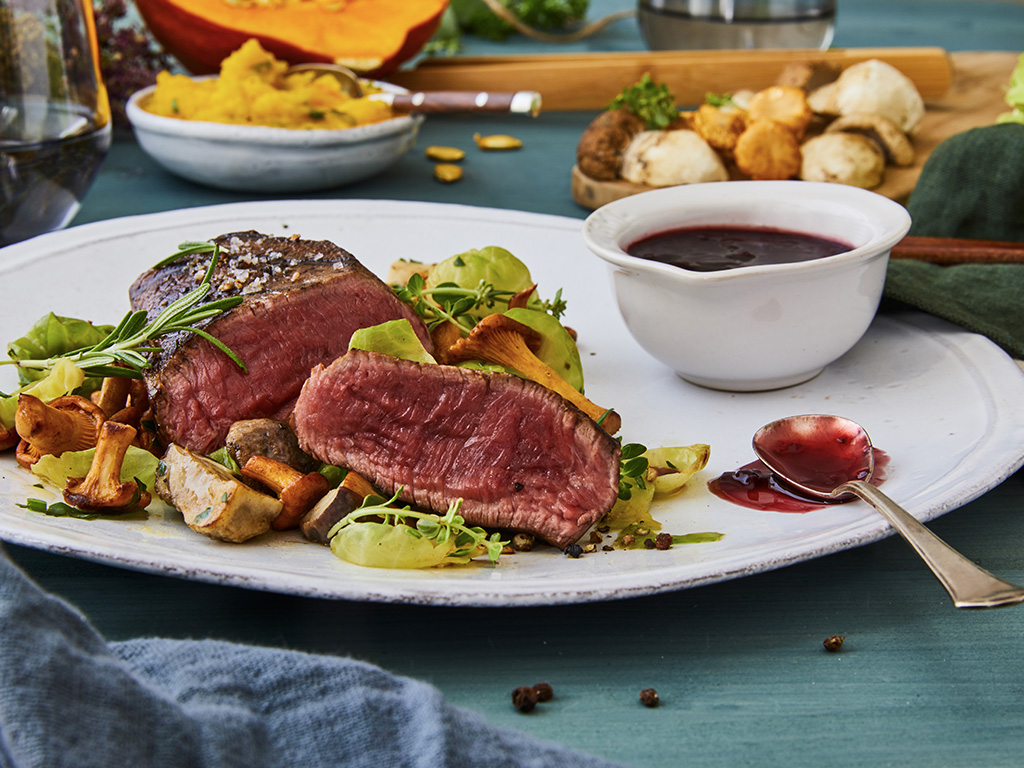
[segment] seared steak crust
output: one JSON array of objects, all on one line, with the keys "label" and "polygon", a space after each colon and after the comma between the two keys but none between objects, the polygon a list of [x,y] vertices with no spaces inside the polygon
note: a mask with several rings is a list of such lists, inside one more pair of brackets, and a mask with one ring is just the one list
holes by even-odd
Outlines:
[{"label": "seared steak crust", "polygon": [[292,420],[302,448],[320,460],[356,470],[388,495],[402,487],[402,500],[443,514],[454,499],[463,498],[462,515],[473,525],[530,532],[558,547],[568,546],[611,507],[617,497],[620,445],[589,418],[557,394],[536,383],[505,374],[483,372],[442,365],[425,365],[356,349],[328,366],[314,369],[296,403]]},{"label": "seared steak crust", "polygon": [[[222,445],[233,421],[258,418],[287,419],[301,387],[314,365],[330,362],[346,351],[353,331],[393,319],[408,318],[429,350],[430,338],[421,320],[387,286],[346,251],[330,242],[272,237],[252,231],[226,234],[215,239],[222,251],[207,300],[242,294],[244,303],[207,323],[204,328],[238,354],[249,369],[244,373],[228,357],[200,337],[184,332],[165,337],[146,380],[162,439],[206,454]],[[209,254],[197,254],[140,275],[129,291],[132,308],[146,310],[151,318],[176,299],[197,287],[209,263]]]}]

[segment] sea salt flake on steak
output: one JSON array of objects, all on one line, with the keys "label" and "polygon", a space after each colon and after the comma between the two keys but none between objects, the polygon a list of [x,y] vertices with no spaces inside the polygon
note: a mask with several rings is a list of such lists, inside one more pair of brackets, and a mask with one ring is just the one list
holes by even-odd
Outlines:
[{"label": "sea salt flake on steak", "polygon": [[[161,349],[145,379],[162,439],[205,455],[223,445],[228,430],[234,421],[256,418],[288,419],[301,387],[313,366],[330,362],[346,352],[351,335],[357,329],[396,319],[408,318],[426,347],[431,349],[429,335],[421,319],[382,282],[349,253],[331,242],[274,237],[251,231],[225,234],[216,239],[222,254],[211,281],[212,289],[206,300],[241,295],[244,303],[201,326],[239,355],[248,367],[247,373],[206,340],[185,331],[160,339]],[[147,310],[150,320],[167,305],[199,286],[211,255],[197,253],[141,275],[130,288],[131,308]]]},{"label": "sea salt flake on steak", "polygon": [[327,367],[315,368],[297,400],[292,421],[302,449],[320,460],[357,471],[388,495],[402,488],[402,500],[443,514],[454,499],[463,498],[461,513],[471,525],[528,532],[560,548],[575,541],[614,504],[618,491],[620,447],[603,429],[559,395],[538,384],[512,375],[417,363],[355,349]]}]

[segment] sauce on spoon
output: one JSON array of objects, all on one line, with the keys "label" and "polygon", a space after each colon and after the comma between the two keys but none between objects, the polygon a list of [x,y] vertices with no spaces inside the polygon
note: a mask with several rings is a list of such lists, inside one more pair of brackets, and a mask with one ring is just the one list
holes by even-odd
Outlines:
[{"label": "sauce on spoon", "polygon": [[[781,420],[768,425],[758,432],[754,440],[756,453],[769,460],[778,471],[811,491],[824,495],[847,480],[870,480],[876,487],[884,478],[884,469],[890,459],[885,453],[873,448],[867,434],[859,425],[841,417],[815,416]],[[807,512],[831,503],[840,503],[852,500],[852,496],[822,499],[784,482],[763,461],[758,460],[711,480],[708,485],[712,493],[725,500],[750,508],[783,512]]]}]

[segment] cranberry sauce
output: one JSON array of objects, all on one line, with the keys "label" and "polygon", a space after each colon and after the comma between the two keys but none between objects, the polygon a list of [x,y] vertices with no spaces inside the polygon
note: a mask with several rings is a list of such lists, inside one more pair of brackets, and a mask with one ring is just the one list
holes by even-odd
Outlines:
[{"label": "cranberry sauce", "polygon": [[841,242],[801,233],[768,228],[724,226],[708,226],[675,229],[648,236],[633,243],[626,250],[631,256],[665,263],[692,271],[705,272],[718,271],[742,267],[809,261],[848,251],[852,246]]},{"label": "cranberry sauce", "polygon": [[[823,502],[807,498],[778,482],[772,472],[758,459],[735,470],[727,472],[708,482],[708,488],[715,496],[744,507],[767,511],[794,513],[801,513],[823,508],[828,505],[853,500],[852,498]],[[874,448],[874,471],[870,482],[874,485],[880,485],[885,479],[885,468],[889,462],[889,457],[884,451]]]}]

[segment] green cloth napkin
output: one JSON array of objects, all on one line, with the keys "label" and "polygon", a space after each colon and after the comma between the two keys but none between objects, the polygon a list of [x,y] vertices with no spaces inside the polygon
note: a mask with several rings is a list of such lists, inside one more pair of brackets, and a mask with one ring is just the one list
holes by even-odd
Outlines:
[{"label": "green cloth napkin", "polygon": [[[947,139],[929,157],[907,206],[913,220],[911,235],[1014,241],[1024,241],[1024,124],[1008,123],[973,129]],[[971,265],[940,266],[910,259],[892,260],[889,264],[884,297],[925,311],[987,336],[1016,358],[1024,357],[1024,264]]]}]

